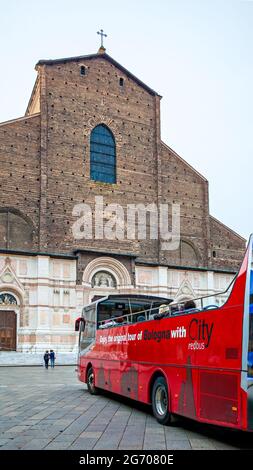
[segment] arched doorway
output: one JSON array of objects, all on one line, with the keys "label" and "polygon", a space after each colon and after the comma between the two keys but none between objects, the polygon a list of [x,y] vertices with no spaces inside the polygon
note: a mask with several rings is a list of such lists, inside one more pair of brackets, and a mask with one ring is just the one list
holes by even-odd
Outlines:
[{"label": "arched doorway", "polygon": [[17,346],[17,316],[15,310],[17,306],[17,299],[12,294],[8,293],[1,293],[0,296],[0,351],[15,351]]}]

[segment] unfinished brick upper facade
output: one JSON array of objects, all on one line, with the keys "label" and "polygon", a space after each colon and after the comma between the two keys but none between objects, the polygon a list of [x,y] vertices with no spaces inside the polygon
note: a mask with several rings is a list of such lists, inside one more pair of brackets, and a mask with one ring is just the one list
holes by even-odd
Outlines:
[{"label": "unfinished brick upper facade", "polygon": [[[245,240],[209,215],[208,181],[162,142],[160,136],[160,96],[116,62],[102,50],[93,55],[52,61],[39,61],[36,67],[38,75],[25,117],[0,124],[0,248],[59,254],[76,254],[79,258],[80,272],[93,256],[89,252],[107,253],[124,260],[132,277],[135,264],[142,263],[149,265],[204,267],[208,269],[236,270],[241,261],[245,246]],[[182,244],[176,252],[161,251],[160,240],[77,240],[73,238],[72,227],[77,218],[72,215],[74,205],[84,203],[94,206],[95,196],[103,196],[105,204],[118,203],[125,209],[127,204],[179,203],[181,208],[181,231]],[[93,128],[101,123],[106,125],[114,135],[116,145],[117,177],[116,184],[107,184],[90,180],[90,135]],[[30,237],[22,239],[21,233],[25,222],[30,228]],[[6,215],[8,209],[10,214],[16,214],[15,220]],[[80,75],[80,67],[85,67],[85,75]],[[13,234],[9,244],[6,240],[11,233]]]}]

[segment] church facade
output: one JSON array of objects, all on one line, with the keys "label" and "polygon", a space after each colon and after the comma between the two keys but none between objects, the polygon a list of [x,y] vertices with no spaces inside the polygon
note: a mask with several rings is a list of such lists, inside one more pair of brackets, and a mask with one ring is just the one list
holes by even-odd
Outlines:
[{"label": "church facade", "polygon": [[[102,46],[97,54],[54,60],[41,60],[36,64],[37,76],[25,116],[0,124],[0,321],[0,351],[41,352],[49,348],[66,353],[76,351],[77,336],[74,330],[74,321],[84,306],[94,298],[112,293],[133,293],[161,295],[179,300],[186,300],[211,293],[218,304],[223,300],[218,293],[226,288],[240,265],[245,247],[244,239],[209,214],[208,181],[160,139],[160,96],[107,54]],[[155,207],[180,205],[180,242],[175,250],[164,250],[159,230],[156,237],[138,237],[138,213],[129,232],[125,229],[124,218],[129,208],[136,204],[149,210],[146,220],[148,234],[152,232],[152,213]],[[101,222],[103,218],[108,231],[113,234],[113,207],[122,208],[121,219],[123,224],[115,237],[101,235]],[[102,212],[97,212],[98,204],[103,205]],[[168,221],[172,225],[172,214]],[[88,217],[93,221],[88,225]],[[79,229],[76,237],[75,227]]]}]

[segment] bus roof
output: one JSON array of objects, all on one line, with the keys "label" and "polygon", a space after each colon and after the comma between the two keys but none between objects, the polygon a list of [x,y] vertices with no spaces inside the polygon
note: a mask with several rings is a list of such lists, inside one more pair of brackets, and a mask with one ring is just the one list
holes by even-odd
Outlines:
[{"label": "bus roof", "polygon": [[113,294],[101,298],[94,301],[89,304],[85,305],[84,308],[88,307],[92,305],[96,305],[102,302],[104,302],[108,300],[112,300],[122,302],[123,299],[128,299],[131,301],[132,299],[139,300],[146,300],[152,302],[157,302],[170,303],[174,300],[168,298],[157,296],[150,295],[136,294]]}]

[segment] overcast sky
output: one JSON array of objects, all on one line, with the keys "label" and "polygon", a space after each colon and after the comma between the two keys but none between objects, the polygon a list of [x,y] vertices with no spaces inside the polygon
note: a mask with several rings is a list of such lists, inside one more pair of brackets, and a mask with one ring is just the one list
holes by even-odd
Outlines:
[{"label": "overcast sky", "polygon": [[88,54],[97,52],[99,45],[98,29],[103,28],[108,35],[105,41],[107,53],[164,97],[161,102],[162,120],[162,139],[209,180],[210,213],[246,238],[253,230],[253,193],[252,186],[253,160],[253,0],[129,0],[124,2],[117,0],[70,0],[0,0],[1,13],[0,20],[1,65],[0,84],[0,122],[24,115],[36,75],[34,66],[39,59],[49,59]]}]

